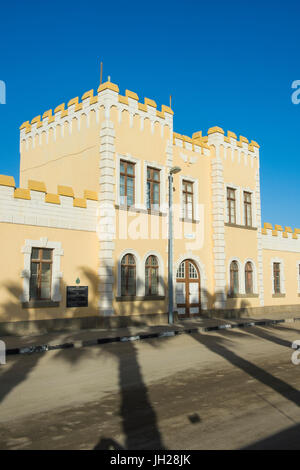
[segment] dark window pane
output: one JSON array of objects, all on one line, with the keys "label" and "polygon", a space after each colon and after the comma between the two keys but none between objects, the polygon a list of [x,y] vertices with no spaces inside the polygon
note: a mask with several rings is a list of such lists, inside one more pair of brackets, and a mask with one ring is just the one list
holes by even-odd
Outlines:
[{"label": "dark window pane", "polygon": [[36,299],[38,296],[38,263],[31,263],[31,268],[30,287],[30,299]]},{"label": "dark window pane", "polygon": [[134,171],[133,165],[131,165],[127,164],[127,174],[129,175],[133,175]]},{"label": "dark window pane", "polygon": [[37,248],[32,248],[32,256],[31,254],[32,259],[39,259],[39,249]]},{"label": "dark window pane", "polygon": [[42,252],[42,259],[45,260],[51,260],[52,256],[52,250],[47,249],[43,249]]}]

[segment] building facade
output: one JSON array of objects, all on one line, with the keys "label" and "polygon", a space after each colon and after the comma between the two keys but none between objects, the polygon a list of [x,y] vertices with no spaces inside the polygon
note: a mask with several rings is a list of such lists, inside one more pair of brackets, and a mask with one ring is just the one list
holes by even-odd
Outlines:
[{"label": "building facade", "polygon": [[168,307],[167,277],[168,267],[168,175],[172,166],[180,167],[181,171],[174,176],[173,208],[174,218],[174,303],[178,318],[214,314],[229,316],[298,310],[300,290],[300,230],[261,223],[259,159],[259,144],[218,127],[210,128],[206,136],[197,131],[191,138],[173,132],[173,110],[163,105],[159,111],[155,102],[147,97],[142,104],[136,93],[127,90],[123,97],[115,83],[107,82],[99,86],[96,95],[92,90],[76,98],[26,122],[20,127],[20,188],[16,188],[13,176],[0,176],[1,267],[0,272],[0,331],[6,333],[112,325],[166,322]]}]

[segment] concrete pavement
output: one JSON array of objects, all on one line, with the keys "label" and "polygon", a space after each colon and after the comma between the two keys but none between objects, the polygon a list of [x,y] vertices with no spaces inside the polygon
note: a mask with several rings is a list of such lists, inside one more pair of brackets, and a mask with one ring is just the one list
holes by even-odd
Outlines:
[{"label": "concrete pavement", "polygon": [[214,318],[183,319],[171,325],[167,324],[162,324],[155,326],[145,325],[141,324],[124,328],[82,330],[71,332],[56,332],[42,335],[14,336],[2,336],[0,339],[4,341],[6,345],[7,354],[25,354],[35,352],[44,352],[49,350],[85,347],[112,342],[131,340],[138,340],[162,337],[174,334],[190,333],[210,331],[231,327],[232,328],[242,328],[252,325],[266,325],[276,323],[292,323],[296,321],[300,321],[300,318],[295,317],[288,313],[283,314],[279,312],[276,314],[271,314],[263,318],[258,317],[252,318],[246,316],[235,319]]},{"label": "concrete pavement", "polygon": [[7,365],[0,368],[0,449],[93,449],[116,448],[137,449],[146,448],[183,449],[232,449],[253,447],[262,445],[279,448],[281,438],[286,448],[299,448],[300,400],[300,368],[291,363],[291,342],[300,338],[299,324],[295,323],[281,325],[203,333],[167,338],[163,341],[152,339],[141,342],[114,343],[88,348],[53,351],[43,354],[9,357]]}]

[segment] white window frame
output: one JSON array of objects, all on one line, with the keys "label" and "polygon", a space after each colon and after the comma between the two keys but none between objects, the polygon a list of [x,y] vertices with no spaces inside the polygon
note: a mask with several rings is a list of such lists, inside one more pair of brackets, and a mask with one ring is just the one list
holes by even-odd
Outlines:
[{"label": "white window frame", "polygon": [[225,219],[226,223],[229,223],[229,217],[227,203],[227,189],[234,189],[236,192],[236,225],[241,225],[241,188],[232,183],[226,183],[225,188]]},{"label": "white window frame", "polygon": [[159,212],[163,213],[167,213],[166,187],[166,171],[164,166],[159,164],[154,161],[144,161],[143,168],[143,185],[144,189],[143,200],[143,204],[146,211],[147,207],[147,167],[151,167],[160,171],[160,203]]},{"label": "white window frame", "polygon": [[122,297],[121,282],[121,262],[124,256],[130,254],[134,256],[135,257],[136,267],[136,295],[134,296],[143,296],[144,294],[145,289],[143,289],[143,284],[141,281],[143,278],[142,266],[140,256],[134,249],[125,249],[118,257],[118,263],[117,270],[118,274],[117,283],[117,297]]},{"label": "white window frame", "polygon": [[200,220],[199,207],[199,180],[187,175],[180,175],[180,180],[179,178],[180,186],[180,210],[181,218],[185,217],[184,216],[183,192],[183,181],[185,181],[189,182],[193,184],[193,220],[197,222],[201,221]]},{"label": "white window frame", "polygon": [[276,295],[274,289],[274,275],[273,264],[275,263],[279,263],[280,265],[280,294],[286,294],[285,285],[285,280],[284,263],[283,259],[279,258],[272,258],[271,261],[271,269],[272,295]]},{"label": "white window frame", "polygon": [[257,228],[256,213],[257,212],[253,209],[256,207],[255,194],[254,190],[244,187],[242,188],[241,189],[241,207],[242,205],[241,217],[242,225],[245,226],[245,222],[244,205],[244,192],[250,193],[251,195],[251,209],[252,223],[251,227],[256,228]]},{"label": "white window frame", "polygon": [[144,294],[146,297],[146,292],[145,271],[145,267],[147,258],[152,255],[156,257],[158,261],[159,270],[158,291],[158,295],[160,296],[164,296],[165,294],[164,279],[164,265],[163,260],[161,256],[158,252],[154,251],[148,251],[144,256],[142,261],[144,273]]},{"label": "white window frame", "polygon": [[258,294],[257,279],[257,272],[256,265],[253,259],[249,258],[247,258],[244,263],[244,269],[243,273],[244,281],[243,280],[244,287],[244,291],[246,295],[245,276],[245,271],[246,265],[249,261],[252,265],[253,273],[253,294]]},{"label": "white window frame", "polygon": [[30,298],[30,288],[31,266],[31,260],[32,248],[40,248],[51,249],[53,250],[52,265],[51,294],[50,300],[56,302],[61,301],[62,299],[60,291],[60,280],[63,276],[61,269],[61,258],[64,254],[61,242],[56,242],[48,241],[48,238],[42,238],[39,240],[34,240],[26,239],[21,251],[24,255],[24,268],[21,273],[21,278],[23,278],[23,292],[20,298],[21,302],[29,302]]},{"label": "white window frame", "polygon": [[238,280],[239,278],[239,292],[236,294],[234,295],[245,294],[245,284],[244,273],[243,269],[244,269],[243,265],[240,260],[240,259],[236,257],[232,257],[228,262],[227,277],[228,275],[228,292],[230,292],[230,267],[232,262],[235,261],[238,263],[239,275]]},{"label": "white window frame", "polygon": [[134,208],[139,209],[144,209],[141,203],[141,163],[139,159],[135,158],[128,154],[124,155],[125,154],[117,154],[116,163],[116,200],[115,198],[116,205],[120,206],[120,161],[123,160],[135,164],[134,191],[135,199]]},{"label": "white window frame", "polygon": [[297,268],[297,293],[300,294],[300,276],[299,272],[300,266],[300,260],[298,260],[296,264]]}]

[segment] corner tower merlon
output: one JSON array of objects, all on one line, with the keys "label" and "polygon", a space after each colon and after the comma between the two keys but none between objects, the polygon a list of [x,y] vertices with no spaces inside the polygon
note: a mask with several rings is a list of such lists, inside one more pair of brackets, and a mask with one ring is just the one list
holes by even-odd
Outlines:
[{"label": "corner tower merlon", "polygon": [[213,127],[211,127],[208,131],[208,145],[212,145],[213,144],[218,143],[220,144],[224,142],[224,135],[225,133],[223,129],[217,126]]},{"label": "corner tower merlon", "polygon": [[105,82],[98,87],[98,102],[100,106],[104,104],[105,110],[105,119],[109,119],[110,115],[110,110],[111,106],[116,106],[118,105],[118,101],[119,89],[118,85],[114,84],[110,82]]}]

